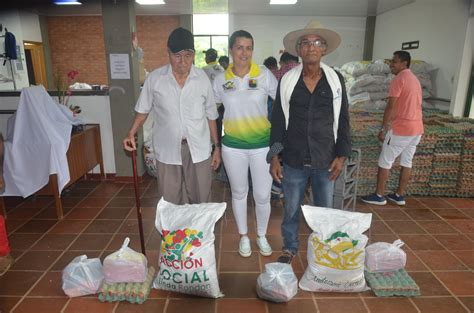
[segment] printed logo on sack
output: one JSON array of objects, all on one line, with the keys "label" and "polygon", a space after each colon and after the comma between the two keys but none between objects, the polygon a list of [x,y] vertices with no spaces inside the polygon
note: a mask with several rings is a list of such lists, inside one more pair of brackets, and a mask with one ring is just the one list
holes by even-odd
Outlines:
[{"label": "printed logo on sack", "polygon": [[313,249],[315,257],[315,263],[319,264],[319,265],[335,269],[344,270],[354,270],[362,267],[363,263],[360,257],[363,253],[363,249],[357,249],[358,240],[352,240],[347,233],[339,231],[332,234],[328,239],[321,241],[315,236],[313,236],[312,241]]},{"label": "printed logo on sack", "polygon": [[211,288],[205,266],[203,266],[203,257],[195,258],[192,249],[201,247],[203,238],[203,232],[196,230],[186,228],[184,229],[170,231],[168,230],[163,230],[162,236],[161,253],[159,262],[161,267],[157,283],[165,289],[180,291],[187,293],[197,294]]},{"label": "printed logo on sack", "polygon": [[176,261],[180,262],[187,261],[192,261],[193,252],[188,253],[192,247],[201,247],[201,241],[199,240],[203,238],[203,234],[201,231],[193,230],[186,228],[182,230],[167,231],[169,230],[163,230],[162,239],[162,244],[161,248],[162,256],[165,260],[171,262],[171,263]]}]

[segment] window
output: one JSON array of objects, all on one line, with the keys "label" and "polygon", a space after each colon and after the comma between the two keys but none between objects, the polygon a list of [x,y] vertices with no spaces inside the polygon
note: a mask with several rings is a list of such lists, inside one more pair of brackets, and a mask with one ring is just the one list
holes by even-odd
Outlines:
[{"label": "window", "polygon": [[203,52],[210,48],[216,49],[218,53],[218,57],[225,55],[228,55],[228,30],[229,32],[228,14],[193,14],[193,25],[194,41],[196,53],[195,60],[195,65],[200,68],[206,65],[205,60],[205,55]]}]

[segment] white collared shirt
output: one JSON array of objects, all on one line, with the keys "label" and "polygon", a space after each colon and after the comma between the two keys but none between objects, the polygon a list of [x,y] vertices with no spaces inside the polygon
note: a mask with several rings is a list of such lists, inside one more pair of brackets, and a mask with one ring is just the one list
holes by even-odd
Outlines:
[{"label": "white collared shirt", "polygon": [[151,112],[154,121],[153,130],[153,143],[156,159],[162,163],[174,165],[182,165],[181,150],[182,138],[186,139],[189,146],[193,163],[201,162],[209,158],[211,154],[211,141],[208,120],[216,120],[218,115],[211,85],[204,71],[192,66],[183,88],[179,86],[172,72],[171,65],[166,65],[155,70],[148,75],[135,108],[135,112],[147,114]]}]

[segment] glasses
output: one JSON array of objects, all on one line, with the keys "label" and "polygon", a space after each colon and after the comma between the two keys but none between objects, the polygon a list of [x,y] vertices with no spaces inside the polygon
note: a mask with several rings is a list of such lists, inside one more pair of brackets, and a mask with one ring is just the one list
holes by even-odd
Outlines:
[{"label": "glasses", "polygon": [[313,41],[307,40],[303,40],[300,42],[300,46],[303,48],[309,48],[312,44],[312,46],[320,48],[327,48],[327,44],[325,40],[319,39],[317,39]]},{"label": "glasses", "polygon": [[184,60],[189,60],[194,58],[194,52],[189,50],[185,50],[177,53],[173,53],[171,54],[175,59],[179,60],[186,59]]}]

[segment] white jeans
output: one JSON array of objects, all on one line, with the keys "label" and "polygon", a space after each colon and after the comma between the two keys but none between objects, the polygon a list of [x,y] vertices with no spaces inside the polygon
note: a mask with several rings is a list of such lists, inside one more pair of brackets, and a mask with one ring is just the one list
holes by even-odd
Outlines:
[{"label": "white jeans", "polygon": [[385,169],[391,169],[393,163],[398,156],[400,156],[400,165],[403,167],[412,168],[412,160],[416,151],[416,148],[419,143],[421,139],[421,135],[409,136],[398,136],[393,134],[392,129],[386,134],[381,153],[379,157],[378,166]]},{"label": "white jeans", "polygon": [[255,202],[255,206],[257,226],[257,234],[260,236],[265,236],[271,211],[270,200],[271,192],[272,178],[269,172],[269,165],[266,161],[266,156],[269,150],[268,147],[256,149],[239,149],[227,147],[222,145],[222,157],[227,174],[230,183],[232,195],[232,206],[239,233],[242,235],[247,234],[248,230],[247,221],[247,198],[249,186],[248,181],[248,169],[250,169],[252,181],[253,195]]}]

